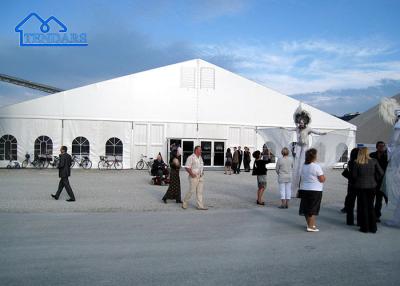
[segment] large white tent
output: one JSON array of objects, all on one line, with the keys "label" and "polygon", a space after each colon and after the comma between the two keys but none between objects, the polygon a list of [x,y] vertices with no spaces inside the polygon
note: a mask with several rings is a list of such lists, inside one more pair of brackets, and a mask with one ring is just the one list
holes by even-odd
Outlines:
[{"label": "large white tent", "polygon": [[[34,154],[51,153],[56,155],[60,145],[65,145],[76,155],[88,154],[96,167],[100,155],[118,156],[122,159],[124,168],[134,168],[142,153],[154,157],[159,151],[166,158],[171,143],[180,143],[183,147],[184,157],[191,153],[195,145],[203,145],[205,164],[211,166],[222,166],[224,162],[224,153],[228,147],[239,146],[247,146],[252,150],[262,147],[266,139],[258,134],[259,128],[272,127],[294,127],[292,115],[298,106],[299,101],[200,59],[196,59],[116,78],[61,92],[36,99],[0,108],[0,163],[3,167],[11,156],[22,162],[26,153]],[[354,145],[356,127],[329,114],[305,104],[302,106],[312,115],[312,128],[320,130],[347,130],[345,143],[348,149]]]}]

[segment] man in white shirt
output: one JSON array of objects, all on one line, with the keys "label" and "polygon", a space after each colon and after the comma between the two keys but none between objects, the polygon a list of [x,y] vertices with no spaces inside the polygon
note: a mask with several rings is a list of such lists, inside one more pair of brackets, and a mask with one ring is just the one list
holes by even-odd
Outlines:
[{"label": "man in white shirt", "polygon": [[207,210],[203,203],[203,190],[204,166],[203,161],[201,157],[201,146],[196,146],[194,150],[194,154],[193,154],[187,158],[185,168],[189,175],[189,192],[185,195],[182,206],[183,209],[187,209],[188,205],[188,201],[189,201],[193,193],[196,193],[197,207],[198,210]]}]

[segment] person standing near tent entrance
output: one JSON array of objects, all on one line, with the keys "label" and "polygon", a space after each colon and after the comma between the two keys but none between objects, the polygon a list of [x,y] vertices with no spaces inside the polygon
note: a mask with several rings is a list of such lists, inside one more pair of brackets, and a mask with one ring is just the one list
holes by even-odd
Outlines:
[{"label": "person standing near tent entrance", "polygon": [[188,201],[189,201],[193,193],[196,193],[197,207],[198,210],[207,210],[203,203],[203,196],[204,174],[204,164],[201,155],[202,150],[200,146],[196,146],[192,155],[187,158],[185,168],[189,175],[189,190],[186,194],[183,201],[182,206],[183,209],[187,209],[188,205]]},{"label": "person standing near tent entrance", "polygon": [[241,150],[241,146],[238,146],[238,159],[237,174],[241,173],[240,172],[240,170],[243,158],[243,151]]},{"label": "person standing near tent entrance", "polygon": [[251,153],[250,152],[248,147],[244,147],[243,161],[244,165],[245,172],[250,172]]},{"label": "person standing near tent entrance", "polygon": [[237,172],[237,168],[239,160],[239,153],[236,146],[235,148],[234,146],[233,151],[232,168],[232,169],[235,175]]},{"label": "person standing near tent entrance", "polygon": [[67,153],[67,148],[66,146],[62,146],[60,150],[61,153],[59,157],[59,166],[58,164],[59,174],[60,180],[58,189],[55,195],[51,194],[52,197],[57,201],[59,197],[64,187],[65,187],[66,190],[70,198],[66,201],[71,202],[75,201],[75,197],[71,187],[69,181],[68,177],[71,175],[71,170],[72,160],[71,156]]}]

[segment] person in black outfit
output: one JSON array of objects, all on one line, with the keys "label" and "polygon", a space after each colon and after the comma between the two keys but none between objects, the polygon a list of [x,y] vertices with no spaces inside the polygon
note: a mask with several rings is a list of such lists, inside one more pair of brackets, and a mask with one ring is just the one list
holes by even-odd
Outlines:
[{"label": "person in black outfit", "polygon": [[163,197],[162,199],[165,204],[166,204],[168,199],[172,200],[176,200],[176,203],[182,203],[181,198],[181,189],[179,172],[180,168],[180,162],[179,158],[175,153],[175,157],[171,158],[170,163],[171,170],[170,175],[170,183],[167,191]]},{"label": "person in black outfit", "polygon": [[[388,165],[388,159],[386,147],[385,143],[383,141],[379,141],[376,143],[376,147],[377,151],[370,154],[370,157],[375,159],[378,161],[379,165],[385,173]],[[377,222],[380,222],[381,213],[383,198],[387,199],[384,194],[381,190],[381,188],[383,180],[383,176],[377,180],[377,184],[375,196],[375,206],[374,206]]]},{"label": "person in black outfit", "polygon": [[257,195],[257,199],[256,203],[259,205],[265,205],[265,203],[263,197],[264,192],[267,186],[267,171],[266,164],[270,163],[271,161],[270,159],[264,160],[261,155],[261,152],[257,150],[252,154],[255,160],[253,166],[253,171],[252,175],[258,176],[257,177],[257,184],[258,188]]},{"label": "person in black outfit", "polygon": [[237,174],[241,173],[240,172],[240,168],[243,160],[243,151],[241,150],[241,146],[238,146],[238,151],[237,149],[239,157],[238,159],[239,159],[237,167]]},{"label": "person in black outfit", "polygon": [[[156,184],[161,184],[161,183],[165,175],[165,178],[167,178],[169,173],[167,164],[163,161],[161,154],[159,153],[154,161],[152,165],[151,171],[151,175],[154,176],[156,176]],[[174,157],[176,157],[176,153],[174,151]]]},{"label": "person in black outfit", "polygon": [[354,185],[354,180],[351,175],[354,167],[354,163],[357,158],[358,153],[359,149],[358,148],[354,148],[350,153],[350,159],[348,163],[347,168],[342,174],[342,175],[348,179],[347,195],[346,196],[344,204],[344,210],[343,208],[341,212],[346,213],[346,224],[349,225],[354,225],[354,212],[355,202],[357,197],[357,193],[356,190],[353,185]]},{"label": "person in black outfit", "polygon": [[383,171],[376,160],[372,158],[368,155],[368,147],[361,147],[356,158],[351,175],[354,181],[353,185],[357,192],[357,217],[361,232],[370,232],[375,233],[377,230],[376,217],[374,207],[374,197],[377,185],[377,178],[382,177],[383,175]]},{"label": "person in black outfit", "polygon": [[67,148],[66,146],[62,146],[60,150],[61,153],[59,157],[59,165],[58,165],[60,181],[59,184],[58,189],[55,195],[51,194],[52,197],[57,201],[59,197],[64,187],[65,187],[66,191],[70,198],[66,202],[71,202],[75,201],[75,197],[71,187],[69,181],[68,177],[71,175],[71,170],[72,160],[71,156],[67,153]]},{"label": "person in black outfit", "polygon": [[251,155],[248,147],[244,147],[244,151],[245,149],[243,156],[243,162],[245,170],[245,172],[250,172],[250,169]]}]

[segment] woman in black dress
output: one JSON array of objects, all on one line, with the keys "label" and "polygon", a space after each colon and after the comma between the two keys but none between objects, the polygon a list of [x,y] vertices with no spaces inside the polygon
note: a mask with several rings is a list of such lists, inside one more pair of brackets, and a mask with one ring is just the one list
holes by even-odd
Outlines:
[{"label": "woman in black dress", "polygon": [[177,157],[175,156],[171,159],[170,164],[171,169],[170,174],[170,183],[167,191],[162,199],[166,204],[168,199],[172,200],[176,200],[176,203],[182,203],[181,198],[181,193],[180,178],[179,174],[180,170],[180,163]]},{"label": "woman in black dress", "polygon": [[227,174],[229,171],[229,175],[231,175],[232,171],[232,154],[230,148],[228,148],[226,152],[225,159],[226,157],[225,165],[225,169],[224,174]]}]

